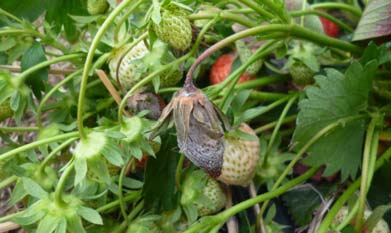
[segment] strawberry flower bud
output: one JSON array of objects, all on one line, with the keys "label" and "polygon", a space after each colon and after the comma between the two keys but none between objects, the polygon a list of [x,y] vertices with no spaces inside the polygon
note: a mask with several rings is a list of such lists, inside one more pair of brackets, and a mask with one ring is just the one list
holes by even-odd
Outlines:
[{"label": "strawberry flower bud", "polygon": [[223,114],[207,97],[204,93],[192,84],[186,86],[176,93],[169,104],[164,110],[157,124],[156,129],[160,128],[165,123],[173,119],[177,132],[177,137],[178,145],[182,153],[197,166],[202,168],[213,177],[219,177],[222,168],[224,149],[224,133],[223,124],[226,129],[229,125]]}]

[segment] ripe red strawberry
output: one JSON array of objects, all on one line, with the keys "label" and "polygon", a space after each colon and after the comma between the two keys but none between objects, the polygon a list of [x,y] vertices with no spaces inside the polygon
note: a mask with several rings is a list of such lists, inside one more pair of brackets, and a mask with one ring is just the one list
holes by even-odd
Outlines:
[{"label": "ripe red strawberry", "polygon": [[336,38],[339,37],[339,26],[325,18],[321,17],[319,17],[321,22],[323,26],[324,31],[328,36]]},{"label": "ripe red strawberry", "polygon": [[[224,81],[229,75],[231,72],[231,68],[234,61],[236,57],[233,53],[228,53],[230,54],[225,54],[219,57],[213,65],[210,72],[210,83],[213,85],[217,84]],[[254,75],[250,75],[246,72],[242,74],[242,75],[238,81],[238,83],[240,83],[254,79],[255,77]]]},{"label": "ripe red strawberry", "polygon": [[106,0],[88,0],[87,3],[87,9],[88,13],[92,15],[101,14],[105,13],[109,6]]},{"label": "ripe red strawberry", "polygon": [[[260,144],[258,138],[251,140],[228,135],[225,139],[225,145],[224,158],[221,174],[217,179],[227,184],[234,185],[247,186],[251,181],[254,176],[258,160],[259,160]],[[255,132],[246,124],[242,123],[239,128],[242,132],[256,137]]]},{"label": "ripe red strawberry", "polygon": [[302,62],[300,61],[295,61],[288,69],[291,75],[294,82],[295,83],[299,85],[306,85],[310,84],[314,81],[313,76],[314,76],[314,72],[307,66]]},{"label": "ripe red strawberry", "polygon": [[168,9],[163,9],[161,15],[161,22],[158,24],[153,23],[153,28],[155,32],[159,39],[167,43],[171,46],[178,50],[183,51],[190,47],[192,39],[192,30],[190,22],[187,17],[187,12],[183,9],[176,6],[172,6]]},{"label": "ripe red strawberry", "polygon": [[227,199],[226,195],[218,182],[209,176],[202,170],[196,170],[194,171],[190,171],[185,177],[183,181],[182,189],[181,204],[185,207],[194,206],[197,210],[199,216],[203,216],[213,214],[221,210],[225,206]]},{"label": "ripe red strawberry", "polygon": [[143,154],[142,159],[140,160],[136,160],[136,167],[139,168],[144,169],[146,165],[147,161],[149,157],[147,154]]},{"label": "ripe red strawberry", "polygon": [[10,102],[7,100],[0,104],[0,122],[12,116],[13,116],[13,111],[10,106]]}]

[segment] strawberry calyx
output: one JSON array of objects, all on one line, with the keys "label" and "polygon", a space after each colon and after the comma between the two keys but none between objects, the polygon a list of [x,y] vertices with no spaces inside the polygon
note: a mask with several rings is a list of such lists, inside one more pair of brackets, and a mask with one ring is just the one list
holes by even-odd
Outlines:
[{"label": "strawberry calyx", "polygon": [[74,152],[74,156],[77,158],[81,158],[89,160],[92,159],[99,157],[103,150],[103,149],[108,142],[107,138],[103,132],[94,132],[96,131],[89,133],[86,140],[81,140],[76,146]]}]

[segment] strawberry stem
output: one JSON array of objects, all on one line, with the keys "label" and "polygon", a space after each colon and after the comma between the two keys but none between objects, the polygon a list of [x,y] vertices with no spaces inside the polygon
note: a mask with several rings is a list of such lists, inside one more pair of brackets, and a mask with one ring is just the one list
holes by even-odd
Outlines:
[{"label": "strawberry stem", "polygon": [[25,151],[36,148],[42,145],[45,145],[50,143],[59,141],[67,139],[74,137],[78,137],[79,136],[79,132],[72,132],[70,133],[62,134],[60,135],[44,139],[33,142],[19,147],[7,152],[0,155],[0,161],[1,161],[8,158],[18,154]]},{"label": "strawberry stem", "polygon": [[37,127],[0,127],[0,132],[24,132],[39,131],[39,128]]},{"label": "strawberry stem", "polygon": [[28,76],[41,69],[51,65],[57,63],[61,62],[75,59],[80,58],[85,56],[82,54],[70,54],[68,55],[61,56],[50,60],[45,61],[31,67],[21,73],[18,78],[22,80],[26,79]]},{"label": "strawberry stem", "polygon": [[307,15],[315,15],[320,16],[334,23],[340,27],[341,28],[349,32],[353,32],[354,30],[353,28],[334,17],[327,13],[314,10],[302,10],[300,11],[294,11],[290,12],[290,15],[294,17],[302,16]]},{"label": "strawberry stem", "polygon": [[96,50],[101,39],[106,32],[112,24],[117,16],[121,13],[121,11],[125,8],[131,3],[133,3],[131,9],[134,10],[136,9],[141,0],[133,2],[132,0],[125,0],[115,8],[110,14],[99,29],[94,38],[89,49],[86,60],[85,62],[81,79],[80,91],[78,103],[77,116],[78,127],[82,140],[86,140],[86,135],[83,123],[83,116],[84,100],[86,89],[89,74],[92,67],[92,63]]},{"label": "strawberry stem", "polygon": [[324,3],[320,3],[312,4],[311,7],[315,9],[319,8],[324,9],[336,9],[343,10],[347,11],[351,13],[359,18],[361,17],[362,13],[360,9],[356,7],[352,6],[348,4],[335,2],[322,2]]},{"label": "strawberry stem", "polygon": [[42,126],[42,116],[41,118],[42,113],[42,109],[45,104],[54,93],[62,86],[68,82],[82,73],[82,69],[79,69],[62,80],[55,85],[44,97],[41,101],[37,109],[36,122],[37,125],[40,129]]},{"label": "strawberry stem", "polygon": [[[375,148],[377,152],[377,145],[379,134],[377,127],[376,127],[378,123],[379,119],[378,117],[374,117],[369,124],[367,131],[365,143],[364,150],[362,165],[361,182],[358,212],[356,217],[355,226],[355,231],[359,233],[362,228],[365,208],[366,206],[366,196],[370,186],[370,182],[372,178],[373,174],[370,174],[370,164],[372,159],[371,156],[376,158],[376,153],[373,152]],[[376,148],[373,146],[376,145]]]},{"label": "strawberry stem", "polygon": [[177,189],[181,191],[182,189],[181,182],[181,178],[183,166],[183,163],[185,158],[184,154],[181,154],[176,168],[175,178]]},{"label": "strawberry stem", "polygon": [[213,227],[217,224],[227,221],[231,217],[240,212],[260,202],[266,201],[279,196],[284,193],[288,190],[303,182],[309,178],[314,174],[315,174],[318,168],[313,168],[308,171],[302,175],[286,183],[279,188],[274,190],[257,196],[237,204],[230,208],[214,216],[203,217],[200,221],[192,225],[189,229],[184,232],[187,233],[194,233],[199,232],[202,230],[209,229]]},{"label": "strawberry stem", "polygon": [[77,139],[77,137],[73,137],[64,142],[53,150],[51,152],[49,155],[47,155],[40,165],[38,169],[38,171],[40,174],[44,174],[44,172],[45,168],[53,157],[59,152],[69,145]]},{"label": "strawberry stem", "polygon": [[64,206],[68,204],[64,201],[62,196],[64,191],[66,181],[72,171],[74,167],[74,161],[72,160],[67,166],[61,176],[56,187],[54,195],[55,203],[59,206]]},{"label": "strawberry stem", "polygon": [[[271,129],[276,126],[279,121],[280,120],[277,120],[264,125],[260,127],[255,130],[256,133],[259,134],[267,130]],[[295,121],[297,117],[297,115],[290,115],[292,116],[285,117],[283,121],[280,123],[286,124],[284,123],[289,123]]]},{"label": "strawberry stem", "polygon": [[[334,204],[332,208],[329,211],[325,218],[324,218],[317,231],[317,233],[326,233],[329,231],[329,227],[331,224],[334,218],[343,205],[345,204],[360,186],[361,178],[362,177],[358,177],[349,187],[339,198]],[[374,171],[377,171],[390,157],[391,159],[391,147],[389,147],[380,157],[376,162]]]},{"label": "strawberry stem", "polygon": [[[120,201],[119,200],[115,200],[100,207],[96,209],[99,212],[107,212],[117,206],[120,205]],[[139,190],[137,191],[133,191],[127,195],[128,196],[123,197],[123,201],[126,202],[133,201],[139,198],[142,192],[143,191]]]},{"label": "strawberry stem", "polygon": [[196,69],[204,60],[217,51],[236,41],[237,40],[251,36],[260,34],[264,34],[276,32],[283,32],[287,34],[277,34],[281,36],[283,35],[286,37],[288,33],[288,35],[313,42],[319,44],[337,48],[355,53],[360,53],[363,49],[351,43],[319,34],[303,27],[293,24],[272,24],[270,25],[263,25],[251,28],[234,34],[222,40],[205,50],[197,59],[190,68],[186,76],[185,84],[189,83],[193,80],[193,76]]},{"label": "strawberry stem", "polygon": [[274,15],[261,7],[260,5],[250,0],[240,0],[240,2],[241,2],[247,6],[252,9],[259,14],[267,19],[273,19],[274,17]]},{"label": "strawberry stem", "polygon": [[[156,76],[169,69],[170,67],[178,65],[185,61],[194,54],[197,50],[205,34],[216,22],[218,18],[219,17],[215,17],[215,19],[210,21],[203,27],[198,36],[194,45],[190,51],[186,54],[183,56],[172,62],[162,66],[160,69],[156,70],[140,81],[134,86],[126,94],[122,99],[120,106],[119,104],[118,115],[118,121],[123,125],[122,112],[126,105],[127,99],[140,88],[144,86],[146,84],[152,81],[152,79]],[[185,86],[191,87],[193,85],[192,80],[192,78],[188,79],[186,78],[184,87]]]},{"label": "strawberry stem", "polygon": [[274,129],[271,137],[267,146],[267,147],[264,158],[262,162],[262,166],[265,167],[267,164],[268,157],[271,151],[280,128],[288,112],[291,107],[295,102],[299,96],[300,95],[295,95],[290,99],[284,108],[280,116]]},{"label": "strawberry stem", "polygon": [[[357,115],[355,116],[354,116],[343,118],[335,122],[328,125],[322,129],[303,146],[296,155],[287,166],[283,172],[272,187],[271,191],[275,190],[280,185],[291,170],[295,164],[299,161],[304,154],[311,146],[325,135],[336,129],[336,128],[346,124],[349,122],[365,118],[367,116],[363,115]],[[258,223],[260,219],[263,215],[266,209],[269,202],[268,201],[263,203],[260,214],[258,215],[256,223],[257,221]]]},{"label": "strawberry stem", "polygon": [[11,175],[13,176],[8,176],[10,177],[6,178],[0,182],[0,190],[1,190],[14,182],[18,180],[19,177],[15,175]]},{"label": "strawberry stem", "polygon": [[[227,20],[238,23],[247,27],[253,27],[257,25],[246,18],[242,16],[240,16],[236,14],[230,13],[226,11],[222,11],[218,13],[220,14],[219,15],[222,19]],[[210,19],[212,19],[216,17],[216,13],[196,13],[198,14],[193,14],[188,16],[188,19],[191,20]]]}]

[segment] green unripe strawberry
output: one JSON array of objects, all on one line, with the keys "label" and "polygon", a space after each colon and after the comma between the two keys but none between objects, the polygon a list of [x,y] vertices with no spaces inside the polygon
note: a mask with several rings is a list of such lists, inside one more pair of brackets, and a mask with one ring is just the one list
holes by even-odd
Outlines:
[{"label": "green unripe strawberry", "polygon": [[210,205],[206,205],[202,203],[196,203],[196,206],[198,210],[199,215],[202,216],[210,215],[215,213],[222,209],[225,205],[227,200],[226,196],[221,187],[219,183],[213,179],[208,179],[204,190],[203,191],[203,195],[208,199],[209,199],[212,204]]},{"label": "green unripe strawberry", "polygon": [[153,28],[155,32],[159,39],[167,43],[174,48],[183,51],[190,47],[192,39],[192,30],[190,22],[186,17],[186,13],[183,9],[179,9],[179,7],[175,7],[169,10],[167,9],[163,9],[161,16],[161,21],[159,24],[153,23]]},{"label": "green unripe strawberry", "polygon": [[128,52],[124,54],[128,49],[128,44],[119,49],[114,53],[112,58],[109,63],[109,66],[111,77],[116,80],[118,76],[118,81],[125,90],[127,90],[134,86],[138,82],[142,79],[142,75],[143,65],[140,60],[149,52],[146,46],[142,40]]},{"label": "green unripe strawberry", "polygon": [[163,87],[170,87],[175,85],[181,80],[183,76],[183,72],[182,72],[177,69],[173,69],[175,70],[170,70],[163,72],[160,76],[160,86]]},{"label": "green unripe strawberry", "polygon": [[302,62],[298,61],[295,61],[288,69],[291,75],[294,82],[295,83],[299,85],[307,85],[313,83],[314,79],[313,80],[314,73],[311,69]]},{"label": "green unripe strawberry", "polygon": [[14,113],[10,106],[10,104],[9,100],[8,100],[4,101],[4,102],[0,104],[0,122],[14,115],[12,114]]},{"label": "green unripe strawberry", "polygon": [[223,208],[226,204],[227,198],[223,190],[218,182],[207,175],[204,171],[200,170],[194,170],[187,174],[183,181],[181,203],[184,206],[194,205],[198,212],[198,216],[203,216],[213,214],[217,212]]},{"label": "green unripe strawberry", "polygon": [[156,216],[153,215],[149,216],[145,216],[137,218],[137,219],[130,224],[126,232],[127,233],[162,233],[162,232],[156,224],[155,222],[159,219],[159,216]]},{"label": "green unripe strawberry", "polygon": [[[390,233],[390,230],[386,221],[383,220],[385,219],[379,219],[377,223],[372,230],[371,233]],[[336,216],[335,216],[333,220],[333,224],[337,225],[343,222],[346,217],[348,216],[349,212],[349,211],[348,207],[344,206],[338,211],[338,212]],[[366,209],[364,213],[364,219],[366,220],[371,216],[373,212],[370,210]],[[329,231],[330,233],[332,232],[330,231]]]},{"label": "green unripe strawberry", "polygon": [[[252,52],[242,40],[237,40],[235,43],[235,45],[241,61],[243,65],[243,63],[247,62],[252,55]],[[262,60],[258,60],[253,63],[246,69],[246,73],[250,74],[249,75],[256,75],[262,66]]]},{"label": "green unripe strawberry", "polygon": [[225,149],[223,159],[223,164],[221,174],[217,179],[227,184],[234,185],[246,186],[250,183],[254,176],[258,160],[259,160],[260,146],[259,140],[257,139],[254,131],[247,125],[244,123],[240,125],[239,130],[247,134],[254,136],[254,140],[247,139],[229,135],[225,137]]},{"label": "green unripe strawberry", "polygon": [[[113,54],[111,59],[109,63],[110,74],[112,78],[116,80],[118,75],[118,82],[120,83],[121,87],[128,91],[131,88],[149,73],[148,70],[148,66],[142,61],[146,56],[150,55],[150,52],[143,41],[141,41],[129,51],[125,55],[124,53],[130,48],[126,45],[116,50]],[[172,86],[176,84],[182,79],[183,73],[177,69],[171,69],[173,70],[168,70],[160,74],[160,87],[167,87]],[[159,41],[154,43],[160,43],[164,44],[163,42]],[[155,59],[159,59],[162,57],[158,57]]]},{"label": "green unripe strawberry", "polygon": [[89,14],[94,15],[98,14],[102,14],[106,12],[109,6],[109,5],[106,0],[88,0],[87,3],[87,10]]}]

